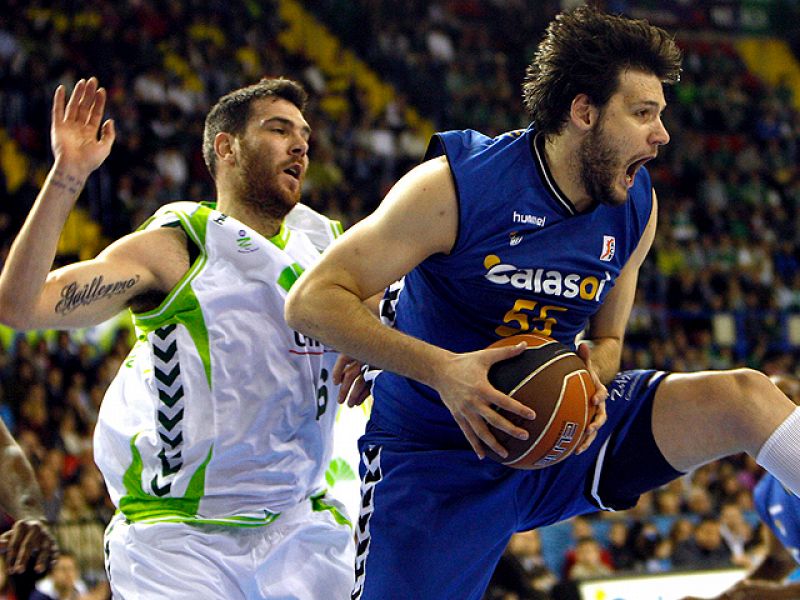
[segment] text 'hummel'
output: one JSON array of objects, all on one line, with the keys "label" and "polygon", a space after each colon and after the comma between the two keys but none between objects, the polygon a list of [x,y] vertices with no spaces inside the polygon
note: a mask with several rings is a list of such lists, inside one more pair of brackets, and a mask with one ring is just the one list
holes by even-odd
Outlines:
[{"label": "text 'hummel'", "polygon": [[521,214],[515,211],[513,213],[513,222],[516,223],[530,224],[542,227],[544,226],[546,221],[546,217],[541,216],[537,216],[529,214]]}]

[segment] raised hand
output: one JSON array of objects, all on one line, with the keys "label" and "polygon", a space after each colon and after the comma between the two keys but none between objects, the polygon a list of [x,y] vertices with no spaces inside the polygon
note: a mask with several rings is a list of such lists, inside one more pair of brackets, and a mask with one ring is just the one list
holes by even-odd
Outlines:
[{"label": "raised hand", "polygon": [[65,170],[69,175],[78,179],[84,179],[103,163],[109,154],[115,138],[114,122],[110,119],[101,124],[106,102],[106,92],[104,88],[99,88],[97,79],[93,77],[87,81],[82,79],[77,82],[69,100],[65,106],[66,90],[62,84],[55,91],[52,113],[51,142],[57,168]]},{"label": "raised hand", "polygon": [[491,425],[519,439],[527,439],[528,432],[514,425],[493,408],[497,406],[531,420],[535,418],[535,412],[523,404],[495,389],[488,381],[488,370],[494,363],[514,357],[524,351],[527,346],[524,342],[513,346],[493,348],[462,354],[455,354],[448,367],[435,386],[444,404],[450,411],[475,452],[481,459],[485,457],[484,444],[504,458],[509,454],[497,441],[487,424]]}]

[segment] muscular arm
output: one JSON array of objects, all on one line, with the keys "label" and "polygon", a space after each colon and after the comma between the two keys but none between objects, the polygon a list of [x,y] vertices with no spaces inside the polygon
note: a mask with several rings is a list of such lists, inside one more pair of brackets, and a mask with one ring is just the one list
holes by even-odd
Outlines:
[{"label": "muscular arm", "polygon": [[[188,254],[185,243],[185,235],[180,229],[163,229],[134,233],[117,240],[94,259],[73,264],[47,273],[39,279],[38,284],[25,283],[27,270],[42,270],[45,260],[37,261],[25,255],[20,261],[9,261],[0,275],[0,322],[19,330],[48,328],[63,329],[89,326],[103,322],[131,305],[139,298],[151,292],[166,293],[174,286],[188,267]],[[33,226],[29,231],[20,233],[11,254],[17,256],[31,251],[29,241],[38,237]]]},{"label": "muscular arm", "polygon": [[411,270],[424,259],[437,252],[448,252],[454,243],[458,217],[453,185],[445,159],[438,159],[419,166],[398,182],[376,212],[347,231],[292,288],[286,306],[286,318],[290,326],[323,341],[347,355],[393,371],[433,386],[438,368],[449,359],[450,353],[381,325],[363,303]]},{"label": "muscular arm", "polygon": [[449,252],[455,242],[458,220],[458,208],[455,191],[448,165],[443,157],[425,163],[414,169],[397,183],[376,212],[346,232],[325,254],[321,260],[304,274],[292,288],[286,303],[286,318],[289,326],[317,339],[349,356],[419,381],[437,390],[477,453],[483,455],[479,438],[503,456],[506,452],[498,445],[486,426],[487,421],[517,436],[525,436],[525,432],[500,416],[490,405],[495,404],[531,418],[531,411],[493,388],[487,378],[488,367],[495,362],[514,355],[523,349],[514,347],[464,354],[455,354],[382,325],[362,302],[401,277],[430,255]]},{"label": "muscular arm", "polygon": [[592,343],[591,359],[601,381],[607,383],[612,380],[619,370],[625,330],[633,304],[635,296],[639,270],[652,244],[655,234],[657,222],[657,200],[654,190],[651,214],[643,235],[636,249],[626,264],[617,280],[615,285],[590,323],[589,339]]}]

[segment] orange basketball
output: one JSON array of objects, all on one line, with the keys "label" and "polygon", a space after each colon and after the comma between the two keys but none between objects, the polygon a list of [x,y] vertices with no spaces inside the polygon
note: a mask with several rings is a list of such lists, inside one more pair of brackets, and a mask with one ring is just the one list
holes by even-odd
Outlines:
[{"label": "orange basketball", "polygon": [[528,347],[523,353],[511,359],[498,362],[489,369],[489,381],[494,387],[534,410],[537,416],[535,420],[528,420],[500,408],[495,409],[511,422],[529,432],[528,440],[519,440],[491,426],[491,430],[498,441],[510,454],[505,459],[487,448],[487,455],[507,466],[522,469],[538,469],[553,465],[565,459],[574,451],[594,415],[595,407],[589,402],[595,391],[595,386],[583,360],[567,347],[552,339],[538,334],[522,334],[503,339],[490,345],[489,348],[513,345],[525,341]]}]

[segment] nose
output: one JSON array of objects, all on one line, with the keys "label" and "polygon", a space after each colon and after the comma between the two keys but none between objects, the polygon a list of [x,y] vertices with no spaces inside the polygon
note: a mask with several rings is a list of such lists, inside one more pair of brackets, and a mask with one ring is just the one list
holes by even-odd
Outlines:
[{"label": "nose", "polygon": [[654,130],[651,136],[651,143],[656,145],[661,146],[668,144],[670,140],[670,136],[661,118],[658,118],[655,122]]},{"label": "nose", "polygon": [[290,153],[294,156],[303,157],[308,153],[309,143],[307,139],[300,134],[295,135],[290,149]]}]

